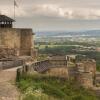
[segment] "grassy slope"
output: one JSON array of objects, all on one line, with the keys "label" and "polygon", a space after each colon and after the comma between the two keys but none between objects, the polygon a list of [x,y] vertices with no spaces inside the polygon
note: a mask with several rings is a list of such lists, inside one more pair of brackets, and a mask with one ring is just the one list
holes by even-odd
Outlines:
[{"label": "grassy slope", "polygon": [[43,75],[24,75],[17,83],[18,87],[19,87],[23,94],[24,99],[22,100],[99,100],[92,92],[81,87],[78,87],[74,82],[70,82],[56,78]]}]

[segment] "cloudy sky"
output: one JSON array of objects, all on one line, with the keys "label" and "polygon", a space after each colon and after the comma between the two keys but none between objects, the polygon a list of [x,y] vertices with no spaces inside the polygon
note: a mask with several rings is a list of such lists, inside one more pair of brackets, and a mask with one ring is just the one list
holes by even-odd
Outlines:
[{"label": "cloudy sky", "polygon": [[[76,30],[93,29],[100,29],[100,0],[16,0],[18,7],[16,7],[16,27],[29,27],[34,28],[32,29],[36,31],[51,30]],[[0,12],[1,14],[5,14],[13,18],[14,14],[13,15],[14,9],[13,4],[14,0],[0,0]]]}]

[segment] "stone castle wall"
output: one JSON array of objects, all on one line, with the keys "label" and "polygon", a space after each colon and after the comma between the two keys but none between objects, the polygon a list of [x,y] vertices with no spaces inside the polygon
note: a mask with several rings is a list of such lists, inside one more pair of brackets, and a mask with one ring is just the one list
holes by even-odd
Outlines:
[{"label": "stone castle wall", "polygon": [[96,71],[96,61],[91,59],[90,61],[83,61],[83,63],[85,67],[84,68],[85,72],[91,72],[93,77],[95,77]]},{"label": "stone castle wall", "polygon": [[92,73],[92,76],[95,77],[96,71],[96,64],[95,60],[94,60],[90,59],[92,60],[82,61],[78,63],[76,63],[76,65],[77,71],[82,72],[87,72]]},{"label": "stone castle wall", "polygon": [[76,79],[75,79],[78,84],[86,88],[90,88],[93,87],[93,82],[92,73],[84,72],[79,73],[79,71],[76,75]]},{"label": "stone castle wall", "polygon": [[11,49],[15,49],[16,48],[18,56],[21,55],[22,56],[23,55],[30,56],[31,54],[31,50],[32,52],[31,48],[32,50],[34,45],[33,44],[33,36],[32,29],[26,29],[12,28],[1,28],[0,31],[0,45],[6,46],[7,47]]},{"label": "stone castle wall", "polygon": [[75,66],[71,67],[67,67],[68,73],[68,77],[71,79],[75,79],[75,76],[77,71]]},{"label": "stone castle wall", "polygon": [[96,61],[92,59],[85,59],[87,60],[83,60],[75,63],[76,65],[72,67],[67,67],[68,69],[68,74],[69,78],[75,80],[77,83],[78,81],[78,85],[79,83],[82,87],[83,86],[87,88],[91,88],[93,86],[96,75]]},{"label": "stone castle wall", "polygon": [[67,68],[61,67],[63,68],[53,68],[49,69],[46,73],[47,75],[52,76],[63,78],[68,78],[68,72]]},{"label": "stone castle wall", "polygon": [[0,28],[0,45],[2,45],[6,46],[10,48],[16,48],[14,47],[19,48],[20,48],[20,38],[21,30],[19,29],[6,28],[2,28],[1,30]]},{"label": "stone castle wall", "polygon": [[0,46],[0,59],[2,59],[7,58],[5,59],[10,58],[12,58],[16,56],[17,56],[17,50],[12,48],[9,48],[5,46]]},{"label": "stone castle wall", "polygon": [[33,34],[31,29],[29,30],[25,29],[21,29],[21,35],[20,48],[20,55],[23,55],[28,54],[26,55],[31,55],[31,49],[33,49]]}]

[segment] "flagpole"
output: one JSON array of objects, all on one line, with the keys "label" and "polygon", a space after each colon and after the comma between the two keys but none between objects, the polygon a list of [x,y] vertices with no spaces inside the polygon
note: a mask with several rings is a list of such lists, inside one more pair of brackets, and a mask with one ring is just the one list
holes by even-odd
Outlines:
[{"label": "flagpole", "polygon": [[15,0],[14,1],[14,21],[15,19],[15,12],[16,14],[15,9]]},{"label": "flagpole", "polygon": [[14,20],[16,20],[16,7],[18,7],[17,2],[16,4],[16,0],[14,0]]},{"label": "flagpole", "polygon": [[[14,21],[15,19],[15,12],[16,14],[15,9],[15,0],[14,1]],[[15,26],[15,21],[14,23],[14,28]]]}]

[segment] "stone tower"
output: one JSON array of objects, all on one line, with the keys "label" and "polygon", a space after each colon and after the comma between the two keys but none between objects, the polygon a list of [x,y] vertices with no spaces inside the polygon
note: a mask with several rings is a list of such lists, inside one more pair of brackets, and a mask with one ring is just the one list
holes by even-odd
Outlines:
[{"label": "stone tower", "polygon": [[13,55],[22,56],[30,56],[34,57],[34,43],[33,39],[34,33],[33,34],[32,29],[20,28],[13,28],[13,24],[14,20],[9,17],[8,17],[4,15],[0,15],[0,50],[4,48],[5,47],[6,49],[4,50],[11,50],[15,51],[13,53]]}]

